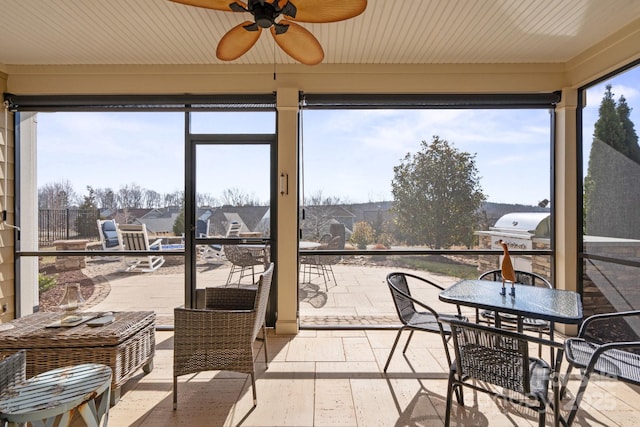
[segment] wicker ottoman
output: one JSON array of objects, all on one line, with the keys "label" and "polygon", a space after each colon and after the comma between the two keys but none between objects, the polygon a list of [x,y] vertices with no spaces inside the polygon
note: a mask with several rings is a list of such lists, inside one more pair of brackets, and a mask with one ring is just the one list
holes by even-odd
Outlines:
[{"label": "wicker ottoman", "polygon": [[109,366],[113,371],[111,403],[115,404],[119,399],[121,386],[141,367],[146,374],[153,370],[153,358],[155,350],[155,312],[114,312],[115,322],[104,326],[92,327],[82,324],[74,327],[48,328],[46,326],[60,319],[60,313],[36,313],[10,322],[15,328],[0,332],[0,358],[14,353],[21,348],[26,350],[27,378],[60,367],[88,363],[99,363]]}]

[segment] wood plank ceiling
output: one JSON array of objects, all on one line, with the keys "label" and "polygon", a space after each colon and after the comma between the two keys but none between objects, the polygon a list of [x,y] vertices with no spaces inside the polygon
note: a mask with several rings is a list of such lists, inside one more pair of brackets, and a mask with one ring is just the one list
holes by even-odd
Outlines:
[{"label": "wood plank ceiling", "polygon": [[[640,19],[640,0],[369,0],[366,11],[356,18],[336,23],[302,25],[317,37],[325,51],[324,64],[403,64],[564,63],[634,21]],[[93,64],[221,64],[215,56],[216,44],[226,31],[243,21],[251,18],[249,14],[217,11],[191,7],[164,0],[54,0],[0,0],[0,65]],[[286,64],[295,62],[277,48],[269,33],[264,32],[256,45],[247,54],[232,62],[238,64]]]}]

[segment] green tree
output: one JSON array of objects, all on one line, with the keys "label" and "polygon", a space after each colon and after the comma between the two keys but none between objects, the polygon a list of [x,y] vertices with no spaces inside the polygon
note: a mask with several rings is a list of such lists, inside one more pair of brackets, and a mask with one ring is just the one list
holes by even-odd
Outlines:
[{"label": "green tree", "polygon": [[611,85],[607,85],[599,110],[599,117],[594,126],[594,137],[589,156],[588,170],[584,180],[584,211],[583,216],[585,234],[625,238],[640,238],[640,217],[636,214],[640,209],[640,196],[637,191],[637,183],[640,178],[639,166],[640,160],[640,148],[633,123],[630,119],[631,110],[623,95],[616,104],[614,96],[611,90]]},{"label": "green tree", "polygon": [[397,226],[409,244],[423,244],[437,249],[458,244],[470,246],[473,240],[473,232],[478,223],[481,204],[487,199],[480,186],[478,173],[475,162],[475,155],[460,151],[444,139],[434,136],[430,144],[422,140],[420,151],[414,154],[408,153],[400,165],[394,167],[394,177],[392,181],[392,191],[394,198],[393,210],[396,215]]},{"label": "green tree", "polygon": [[173,226],[173,231],[174,235],[179,236],[181,236],[185,231],[185,209],[184,204],[183,204],[179,213],[177,216]]},{"label": "green tree", "polygon": [[624,130],[618,115],[615,99],[613,99],[614,94],[611,92],[612,86],[608,84],[599,109],[599,117],[594,126],[594,137],[607,144],[624,154],[628,153],[629,150],[623,145],[624,139]]},{"label": "green tree", "polygon": [[94,189],[90,186],[87,186],[87,195],[83,197],[83,201],[79,206],[77,214],[76,224],[78,235],[82,237],[86,237],[95,235],[97,226],[95,221],[99,218],[96,202],[96,197]]},{"label": "green tree", "polygon": [[628,105],[625,97],[621,95],[618,102],[617,109],[618,118],[619,118],[622,130],[623,144],[624,147],[628,147],[629,152],[628,157],[640,164],[640,147],[638,144],[638,137],[633,123],[630,118],[631,109]]}]

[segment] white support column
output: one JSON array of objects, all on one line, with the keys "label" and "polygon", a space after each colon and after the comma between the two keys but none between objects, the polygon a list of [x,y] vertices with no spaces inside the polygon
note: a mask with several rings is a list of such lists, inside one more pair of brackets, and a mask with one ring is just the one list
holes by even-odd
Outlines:
[{"label": "white support column", "polygon": [[276,334],[297,334],[299,330],[298,317],[298,274],[297,251],[298,229],[298,131],[298,90],[293,88],[278,89],[277,100],[278,120],[277,124],[278,134],[278,177],[283,176],[282,188],[278,188],[278,213],[277,222],[278,230],[277,234],[278,252],[278,296],[276,330]]},{"label": "white support column", "polygon": [[[19,147],[20,157],[20,201],[19,214],[21,231],[18,246],[21,251],[36,251],[38,247],[38,203],[37,174],[37,113],[20,113],[19,131],[20,135]],[[18,317],[33,313],[39,304],[38,281],[38,260],[36,256],[27,258],[20,258],[19,269],[19,280],[17,284],[18,310]]]},{"label": "white support column", "polygon": [[[577,159],[577,137],[576,132],[577,90],[572,88],[563,88],[562,93],[562,102],[556,106],[555,182],[555,196],[554,200],[555,222],[555,251],[556,255],[555,272],[555,284],[558,289],[577,290],[578,258],[578,193],[577,162],[582,160]],[[562,333],[575,334],[576,330],[575,326],[556,325]]]}]

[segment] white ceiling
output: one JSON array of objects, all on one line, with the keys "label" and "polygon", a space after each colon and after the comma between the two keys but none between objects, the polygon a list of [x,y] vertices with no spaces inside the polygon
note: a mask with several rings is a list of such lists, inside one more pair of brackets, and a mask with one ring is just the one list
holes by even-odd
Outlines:
[{"label": "white ceiling", "polygon": [[[364,14],[350,20],[324,24],[302,24],[317,37],[325,51],[325,64],[554,63],[564,63],[640,17],[640,0],[369,0]],[[219,64],[214,52],[217,42],[228,29],[252,17],[247,13],[234,13],[192,7],[163,0],[0,0],[0,65],[51,64]],[[283,64],[295,62],[277,48],[269,33],[264,31],[259,41],[248,53],[232,63],[240,64]]]}]

